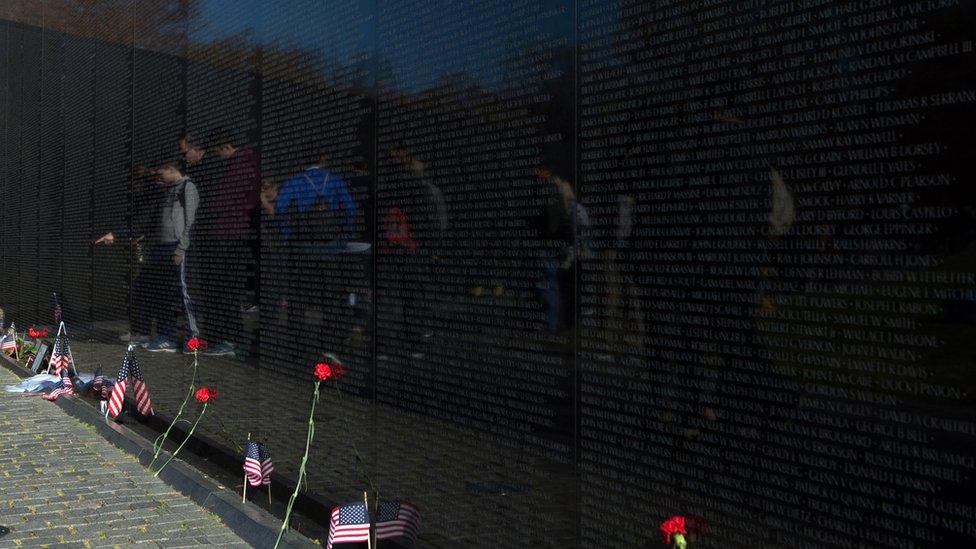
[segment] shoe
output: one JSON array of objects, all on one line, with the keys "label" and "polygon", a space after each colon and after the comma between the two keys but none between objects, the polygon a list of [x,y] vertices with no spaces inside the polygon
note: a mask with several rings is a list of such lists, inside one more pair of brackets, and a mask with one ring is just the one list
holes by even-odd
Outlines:
[{"label": "shoe", "polygon": [[127,342],[134,344],[141,344],[149,342],[152,338],[148,336],[144,335],[134,334],[130,332],[127,332],[120,335],[119,338],[120,341]]},{"label": "shoe", "polygon": [[234,344],[227,342],[221,342],[221,343],[211,346],[201,351],[201,354],[208,356],[232,356],[236,354],[236,347]]},{"label": "shoe", "polygon": [[175,353],[177,350],[177,343],[171,339],[164,336],[160,336],[149,342],[145,347],[146,350],[152,352],[170,352]]}]

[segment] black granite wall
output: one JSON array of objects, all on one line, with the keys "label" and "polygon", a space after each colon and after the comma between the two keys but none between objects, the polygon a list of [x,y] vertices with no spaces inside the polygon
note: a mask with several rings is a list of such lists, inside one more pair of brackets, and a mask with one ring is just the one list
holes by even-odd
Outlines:
[{"label": "black granite wall", "polygon": [[[201,195],[183,278],[196,321],[176,309],[178,345],[193,332],[233,353],[201,359],[201,381],[219,387],[223,399],[203,432],[233,449],[250,433],[268,444],[281,475],[294,477],[303,447],[313,364],[330,353],[349,373],[320,403],[309,488],[331,501],[353,499],[366,487],[416,503],[423,514],[425,547],[647,547],[659,544],[658,523],[674,514],[686,515],[699,529],[692,544],[703,547],[969,547],[976,541],[976,400],[972,338],[976,332],[976,194],[969,171],[976,109],[975,6],[953,0],[839,2],[437,1],[14,1],[0,5],[0,308],[19,326],[51,324],[51,292],[59,293],[80,369],[116,371],[128,339],[164,333],[167,310],[181,305],[169,255],[155,234],[167,190],[153,175],[165,163],[182,162]],[[189,383],[188,355],[145,350],[139,353],[159,413],[173,414]],[[93,244],[110,231],[115,244]]]}]

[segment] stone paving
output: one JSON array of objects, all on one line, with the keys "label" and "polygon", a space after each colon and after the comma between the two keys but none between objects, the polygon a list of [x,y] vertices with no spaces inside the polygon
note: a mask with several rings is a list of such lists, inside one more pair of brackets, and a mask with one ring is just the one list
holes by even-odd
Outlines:
[{"label": "stone paving", "polygon": [[[0,392],[0,524],[9,528],[10,533],[0,538],[0,548],[61,546],[78,547],[194,547],[202,545],[249,547],[216,517],[147,472],[134,457],[124,453],[95,432],[93,428],[67,415],[56,405],[38,397]],[[0,387],[20,381],[10,372],[0,367]]]}]

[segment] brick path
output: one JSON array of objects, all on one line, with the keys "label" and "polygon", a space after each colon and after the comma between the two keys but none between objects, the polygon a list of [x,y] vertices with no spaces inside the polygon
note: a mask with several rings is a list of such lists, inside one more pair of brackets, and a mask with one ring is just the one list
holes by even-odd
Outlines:
[{"label": "brick path", "polygon": [[[40,398],[0,392],[0,523],[12,531],[0,539],[0,547],[42,547],[66,543],[75,547],[122,546],[167,547],[193,547],[203,545],[244,547],[248,546],[216,517],[148,473],[134,457],[124,453],[100,436],[90,427],[67,415],[57,406]],[[0,387],[20,381],[12,373],[0,367]]]}]

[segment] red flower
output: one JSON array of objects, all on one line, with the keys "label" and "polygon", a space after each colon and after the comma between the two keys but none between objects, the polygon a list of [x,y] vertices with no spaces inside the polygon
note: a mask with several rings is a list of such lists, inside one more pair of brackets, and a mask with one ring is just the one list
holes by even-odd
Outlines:
[{"label": "red flower", "polygon": [[670,544],[672,540],[672,536],[675,534],[687,535],[685,523],[685,518],[682,516],[674,516],[663,522],[659,527],[663,537],[665,544]]},{"label": "red flower", "polygon": [[314,374],[320,381],[324,381],[328,379],[334,375],[333,366],[327,363],[318,363],[315,368]]},{"label": "red flower", "polygon": [[187,342],[187,348],[191,351],[195,352],[199,350],[205,350],[208,346],[207,342],[198,338],[194,337]]},{"label": "red flower", "polygon": [[332,376],[336,379],[340,378],[345,374],[344,369],[341,364],[337,363],[331,365],[332,371]]},{"label": "red flower", "polygon": [[210,388],[206,387],[202,387],[195,392],[195,397],[198,402],[205,403],[216,400],[218,396],[217,390]]},{"label": "red flower", "polygon": [[33,339],[37,339],[45,337],[49,334],[49,330],[45,328],[40,330],[35,330],[33,326],[28,329],[28,333]]}]

